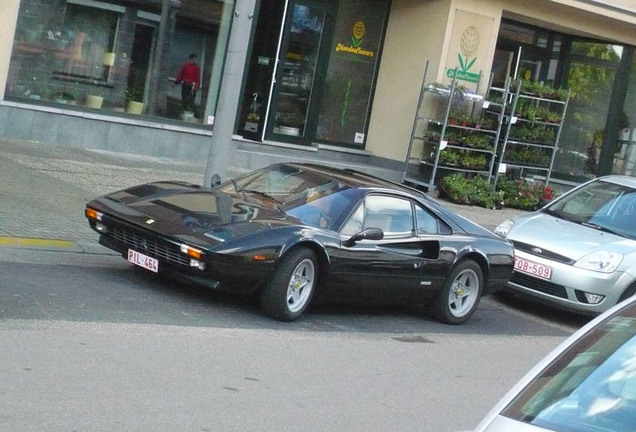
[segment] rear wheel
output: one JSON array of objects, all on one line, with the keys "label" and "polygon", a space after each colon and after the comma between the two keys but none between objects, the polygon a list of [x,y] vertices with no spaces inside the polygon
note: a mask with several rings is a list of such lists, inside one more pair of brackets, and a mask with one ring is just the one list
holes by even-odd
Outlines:
[{"label": "rear wheel", "polygon": [[444,288],[436,298],[432,306],[432,313],[442,322],[455,325],[464,323],[472,316],[478,305],[483,289],[483,275],[481,269],[477,263],[471,260],[465,260],[456,265],[452,270],[446,282]]},{"label": "rear wheel", "polygon": [[282,257],[281,261],[270,281],[261,293],[261,307],[266,314],[278,320],[285,321],[292,321],[298,318],[305,310],[310,302],[313,295],[317,280],[318,268],[316,254],[309,248],[300,248],[291,251]]}]

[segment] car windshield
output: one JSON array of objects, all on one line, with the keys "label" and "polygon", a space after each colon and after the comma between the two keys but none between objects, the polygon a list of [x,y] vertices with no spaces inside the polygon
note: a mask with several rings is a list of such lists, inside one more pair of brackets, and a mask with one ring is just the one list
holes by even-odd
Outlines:
[{"label": "car windshield", "polygon": [[558,432],[579,432],[588,431],[621,432],[634,431],[636,427],[636,303],[632,303],[630,307],[606,319],[565,351],[527,386],[502,413],[506,417]]},{"label": "car windshield", "polygon": [[632,239],[636,239],[636,190],[625,186],[603,181],[595,181],[582,188],[565,195],[547,207],[544,211],[557,217],[568,220],[600,230],[620,235]]},{"label": "car windshield", "polygon": [[219,189],[228,194],[252,195],[271,198],[287,215],[298,219],[303,224],[321,228],[332,229],[340,224],[357,202],[360,194],[357,189],[351,188],[348,184],[333,176],[325,175],[313,170],[304,170],[298,167],[283,164],[271,166],[219,186]]}]

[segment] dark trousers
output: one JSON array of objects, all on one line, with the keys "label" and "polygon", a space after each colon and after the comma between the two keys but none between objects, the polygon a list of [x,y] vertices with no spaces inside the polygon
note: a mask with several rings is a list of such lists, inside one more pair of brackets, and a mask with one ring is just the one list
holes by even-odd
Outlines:
[{"label": "dark trousers", "polygon": [[182,84],[181,91],[182,106],[184,111],[188,111],[195,112],[195,96],[196,98],[195,84],[191,84],[183,82]]}]

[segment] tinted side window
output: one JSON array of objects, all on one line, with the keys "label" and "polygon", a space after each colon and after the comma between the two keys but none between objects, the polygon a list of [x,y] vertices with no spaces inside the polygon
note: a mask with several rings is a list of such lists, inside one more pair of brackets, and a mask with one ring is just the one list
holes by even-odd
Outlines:
[{"label": "tinted side window", "polygon": [[439,229],[438,222],[437,218],[421,207],[416,205],[416,211],[417,231],[418,235],[435,234],[439,233]]}]

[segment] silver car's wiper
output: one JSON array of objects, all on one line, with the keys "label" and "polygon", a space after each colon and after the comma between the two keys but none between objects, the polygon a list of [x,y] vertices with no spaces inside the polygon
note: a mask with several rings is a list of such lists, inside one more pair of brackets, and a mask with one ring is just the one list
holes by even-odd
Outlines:
[{"label": "silver car's wiper", "polygon": [[565,213],[561,211],[557,211],[548,208],[540,210],[545,213],[562,219],[569,220],[573,220],[565,216]]},{"label": "silver car's wiper", "polygon": [[609,233],[616,235],[622,236],[621,234],[606,227],[594,224],[595,223],[587,222],[581,222],[581,225],[595,229],[601,231]]}]

